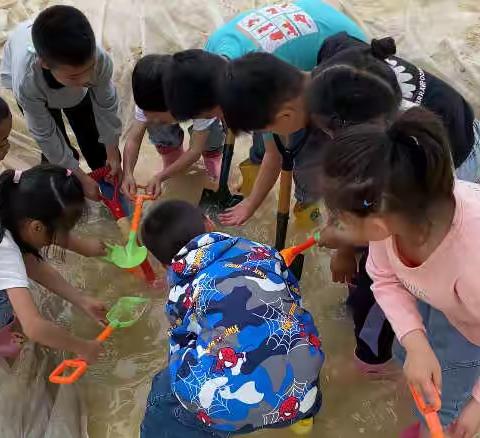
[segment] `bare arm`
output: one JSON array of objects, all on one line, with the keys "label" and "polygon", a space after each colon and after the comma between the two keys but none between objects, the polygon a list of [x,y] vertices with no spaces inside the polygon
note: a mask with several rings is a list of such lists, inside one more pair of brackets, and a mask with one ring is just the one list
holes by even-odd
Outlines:
[{"label": "bare arm", "polygon": [[256,180],[252,192],[248,198],[249,202],[255,211],[263,202],[275,184],[281,171],[282,163],[282,157],[275,145],[273,140],[265,141],[265,154]]},{"label": "bare arm", "polygon": [[272,140],[265,142],[265,154],[256,180],[250,196],[245,199],[240,203],[219,216],[222,224],[232,226],[237,225],[241,225],[249,219],[263,202],[277,180],[281,170],[282,162],[282,157]]},{"label": "bare arm", "polygon": [[99,342],[95,341],[86,341],[72,335],[62,328],[53,323],[43,318],[39,313],[27,288],[15,288],[7,290],[7,294],[18,319],[26,336],[33,341],[52,348],[69,351],[81,356],[91,363],[95,361],[102,350]]},{"label": "bare arm", "polygon": [[201,131],[192,131],[189,150],[184,153],[181,157],[169,166],[154,176],[148,185],[148,192],[152,194],[156,197],[160,195],[161,191],[161,183],[177,175],[178,174],[186,172],[200,157],[205,148],[209,133],[208,129]]},{"label": "bare arm", "polygon": [[123,153],[123,168],[124,174],[122,188],[125,194],[129,194],[132,199],[135,195],[137,190],[134,174],[134,170],[137,163],[140,149],[146,129],[146,124],[134,119],[128,133],[126,142]]},{"label": "bare arm", "polygon": [[106,321],[105,317],[106,311],[105,305],[100,301],[93,298],[88,295],[81,292],[62,277],[62,275],[49,264],[47,262],[38,259],[32,255],[26,254],[24,258],[27,273],[29,277],[50,291],[60,296],[64,299],[82,310],[89,316],[97,322],[104,325]]},{"label": "bare arm", "polygon": [[81,306],[81,300],[82,296],[77,289],[64,279],[57,270],[56,270],[48,263],[30,254],[25,254],[24,259],[28,277],[40,284],[50,291],[60,296],[71,303],[76,306]]}]

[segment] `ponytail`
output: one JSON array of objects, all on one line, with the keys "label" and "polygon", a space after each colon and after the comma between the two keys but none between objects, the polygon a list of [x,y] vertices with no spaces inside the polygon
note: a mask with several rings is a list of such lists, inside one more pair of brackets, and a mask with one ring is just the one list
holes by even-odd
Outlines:
[{"label": "ponytail", "polygon": [[372,124],[358,125],[345,130],[324,146],[321,165],[320,182],[324,190],[327,206],[333,210],[347,211],[362,217],[375,213],[400,213],[412,221],[421,222],[425,221],[432,206],[453,196],[454,178],[453,165],[445,129],[439,119],[432,113],[419,107],[410,109],[398,117],[388,130]]},{"label": "ponytail", "polygon": [[390,37],[379,39],[372,39],[370,47],[370,50],[373,56],[378,59],[383,61],[387,59],[387,58],[396,54],[396,44],[394,39]]}]

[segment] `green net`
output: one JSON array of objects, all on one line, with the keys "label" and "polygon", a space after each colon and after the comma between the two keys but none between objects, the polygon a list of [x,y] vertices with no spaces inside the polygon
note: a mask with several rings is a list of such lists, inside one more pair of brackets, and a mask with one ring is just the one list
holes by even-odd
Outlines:
[{"label": "green net", "polygon": [[124,328],[129,327],[135,323],[141,317],[148,307],[150,301],[148,298],[136,297],[121,297],[106,315],[108,322],[115,328]]}]

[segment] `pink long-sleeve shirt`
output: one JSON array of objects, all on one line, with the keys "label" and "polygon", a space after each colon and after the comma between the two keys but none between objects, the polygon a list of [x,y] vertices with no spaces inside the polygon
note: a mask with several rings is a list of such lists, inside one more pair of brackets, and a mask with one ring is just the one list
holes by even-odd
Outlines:
[{"label": "pink long-sleeve shirt", "polygon": [[[409,267],[402,262],[398,255],[392,237],[380,242],[370,242],[367,270],[373,281],[372,289],[378,303],[384,311],[400,342],[405,335],[417,329],[425,330],[422,318],[417,309],[416,300],[422,300],[445,314],[450,323],[472,343],[480,347],[480,253],[479,249],[480,235],[480,185],[457,180],[454,191],[456,202],[456,207],[452,226],[445,238],[425,262],[418,267]],[[472,395],[480,402],[480,379],[472,390]]]}]

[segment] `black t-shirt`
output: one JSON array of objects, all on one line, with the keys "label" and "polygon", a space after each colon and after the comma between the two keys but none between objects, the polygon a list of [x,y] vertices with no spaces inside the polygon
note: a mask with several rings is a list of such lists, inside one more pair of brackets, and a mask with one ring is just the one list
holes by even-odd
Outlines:
[{"label": "black t-shirt", "polygon": [[[402,93],[404,101],[402,105],[405,109],[413,105],[421,105],[438,115],[443,121],[448,131],[454,164],[457,169],[470,154],[474,143],[474,111],[467,101],[452,87],[442,80],[399,57],[393,56],[386,60],[396,74]],[[343,32],[326,39],[318,54],[317,63],[318,65],[344,50],[357,47],[363,49],[370,46],[366,43],[356,39]]]}]

